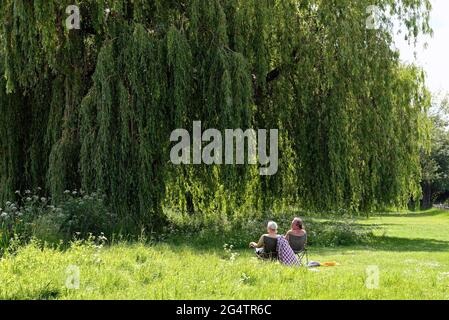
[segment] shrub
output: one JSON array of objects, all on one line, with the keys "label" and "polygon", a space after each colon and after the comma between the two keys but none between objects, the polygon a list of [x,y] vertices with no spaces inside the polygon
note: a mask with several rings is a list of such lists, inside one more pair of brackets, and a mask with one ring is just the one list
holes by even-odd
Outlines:
[{"label": "shrub", "polygon": [[329,247],[361,244],[370,242],[374,237],[373,230],[369,228],[359,225],[350,220],[342,220],[344,221],[322,222],[316,222],[310,221],[309,224],[308,241],[309,245],[316,245]]},{"label": "shrub", "polygon": [[23,197],[20,192],[16,192],[20,199],[19,203],[10,201],[6,202],[4,209],[0,208],[0,249],[4,250],[8,248],[13,238],[17,238],[18,241],[29,239],[33,233],[34,223],[39,217],[47,213],[50,209],[48,205],[48,199],[44,197],[40,197],[36,194],[32,194],[28,189]]},{"label": "shrub", "polygon": [[[204,246],[214,245],[218,247],[224,244],[233,245],[234,248],[247,248],[250,241],[257,241],[262,234],[266,232],[266,226],[268,221],[273,220],[278,223],[280,234],[285,234],[290,228],[291,221],[295,214],[289,213],[279,213],[275,214],[266,214],[257,218],[241,218],[237,220],[227,221],[222,219],[220,224],[215,223],[209,224],[197,217],[194,218],[186,216],[183,220],[179,215],[176,220],[172,220],[173,225],[172,227],[176,232],[175,239],[179,240],[183,237],[187,237],[196,244]],[[328,247],[353,245],[369,243],[374,237],[373,228],[357,224],[354,220],[344,217],[337,218],[333,217],[326,218],[322,217],[318,218],[308,216],[303,218],[308,236],[308,245],[315,246],[323,246]]]},{"label": "shrub", "polygon": [[74,192],[66,191],[65,199],[54,209],[60,219],[60,231],[64,234],[66,239],[71,237],[76,234],[78,237],[85,238],[92,234],[101,234],[99,233],[112,234],[117,224],[117,217],[109,211],[105,203],[105,197],[97,193],[93,193],[89,195],[79,194],[75,191]]},{"label": "shrub", "polygon": [[51,199],[39,195],[40,189],[33,193],[27,189],[23,195],[19,192],[16,192],[19,200],[15,202],[6,202],[4,210],[0,208],[0,250],[4,250],[8,248],[13,237],[20,241],[26,242],[33,237],[46,242],[55,243],[61,240],[70,240],[75,236],[78,238],[87,238],[91,234],[112,234],[117,222],[116,216],[108,211],[106,204],[104,202],[104,197],[96,193],[93,193],[88,195],[81,192],[73,191],[66,191],[63,198],[57,205],[51,204]]}]

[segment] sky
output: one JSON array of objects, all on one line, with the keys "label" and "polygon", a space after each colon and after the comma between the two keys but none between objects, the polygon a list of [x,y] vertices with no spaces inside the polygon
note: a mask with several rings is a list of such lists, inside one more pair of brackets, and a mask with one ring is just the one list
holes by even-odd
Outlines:
[{"label": "sky", "polygon": [[[401,59],[406,62],[413,62],[423,67],[427,75],[427,85],[433,94],[442,94],[449,93],[449,0],[431,0],[432,6],[431,20],[430,23],[434,33],[432,38],[421,36],[416,47],[412,44],[408,44],[403,35],[396,36],[396,46],[400,51]],[[428,45],[427,49],[424,48],[426,41]]]}]

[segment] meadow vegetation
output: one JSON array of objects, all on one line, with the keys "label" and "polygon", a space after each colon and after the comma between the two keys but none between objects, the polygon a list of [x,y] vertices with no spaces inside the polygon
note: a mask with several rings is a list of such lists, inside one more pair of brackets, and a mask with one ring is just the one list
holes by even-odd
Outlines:
[{"label": "meadow vegetation", "polygon": [[[36,239],[24,245],[13,240],[0,261],[0,299],[7,299],[449,299],[449,212],[436,210],[429,211],[379,214],[370,218],[359,218],[352,220],[322,218],[304,217],[311,239],[309,249],[310,259],[321,262],[336,261],[339,266],[313,269],[284,267],[278,263],[263,262],[255,258],[247,243],[263,232],[264,221],[242,224],[242,228],[234,227],[226,230],[196,229],[191,226],[174,226],[153,239],[144,237],[131,242],[119,237],[108,239],[103,236],[91,236],[86,240],[75,240],[68,244],[50,245]],[[379,286],[375,289],[367,287],[367,270],[371,265],[379,269]],[[74,289],[66,286],[73,266],[79,269],[79,289]],[[279,219],[282,232],[288,227],[288,219]]]}]

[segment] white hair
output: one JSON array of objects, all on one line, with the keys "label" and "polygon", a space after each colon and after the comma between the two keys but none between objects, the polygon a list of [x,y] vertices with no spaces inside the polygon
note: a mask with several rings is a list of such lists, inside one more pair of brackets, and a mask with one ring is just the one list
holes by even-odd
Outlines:
[{"label": "white hair", "polygon": [[268,223],[267,228],[271,230],[276,231],[278,230],[278,226],[276,222],[272,221],[271,221],[269,222]]}]

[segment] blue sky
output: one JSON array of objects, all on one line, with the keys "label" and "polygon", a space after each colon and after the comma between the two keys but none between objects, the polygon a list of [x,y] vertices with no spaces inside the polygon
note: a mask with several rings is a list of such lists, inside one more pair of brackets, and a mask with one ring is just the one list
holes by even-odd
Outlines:
[{"label": "blue sky", "polygon": [[[410,45],[403,39],[403,35],[396,36],[396,46],[400,51],[402,60],[408,62],[413,62],[421,66],[426,71],[427,77],[427,84],[433,94],[445,93],[449,93],[449,0],[431,0],[432,6],[431,23],[434,33],[433,37],[420,37],[419,41],[416,47],[412,44]],[[428,47],[426,50],[424,46],[427,41]]]}]

